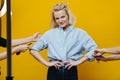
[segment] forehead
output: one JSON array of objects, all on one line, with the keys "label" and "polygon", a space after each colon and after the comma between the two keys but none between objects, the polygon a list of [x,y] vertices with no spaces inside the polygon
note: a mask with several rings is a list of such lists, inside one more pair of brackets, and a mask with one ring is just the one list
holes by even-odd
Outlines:
[{"label": "forehead", "polygon": [[59,17],[65,15],[67,15],[66,11],[63,9],[62,10],[56,11],[53,12],[53,13],[55,17]]}]

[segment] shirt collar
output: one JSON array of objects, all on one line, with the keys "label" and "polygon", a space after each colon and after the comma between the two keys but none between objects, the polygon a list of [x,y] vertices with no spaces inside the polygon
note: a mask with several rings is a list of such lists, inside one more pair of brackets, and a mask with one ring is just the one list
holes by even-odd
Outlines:
[{"label": "shirt collar", "polygon": [[[74,29],[75,28],[71,25],[69,26],[68,27],[67,31],[70,31]],[[63,30],[63,28],[62,27],[58,27],[59,30]]]}]

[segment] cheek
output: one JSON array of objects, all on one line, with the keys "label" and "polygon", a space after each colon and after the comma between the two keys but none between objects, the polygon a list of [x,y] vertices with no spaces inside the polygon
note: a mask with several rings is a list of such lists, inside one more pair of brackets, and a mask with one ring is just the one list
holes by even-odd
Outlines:
[{"label": "cheek", "polygon": [[65,16],[65,18],[64,18],[67,22],[68,20],[68,16]]},{"label": "cheek", "polygon": [[68,23],[69,22],[68,18],[63,19]]},{"label": "cheek", "polygon": [[56,23],[59,23],[59,20],[56,20]]}]

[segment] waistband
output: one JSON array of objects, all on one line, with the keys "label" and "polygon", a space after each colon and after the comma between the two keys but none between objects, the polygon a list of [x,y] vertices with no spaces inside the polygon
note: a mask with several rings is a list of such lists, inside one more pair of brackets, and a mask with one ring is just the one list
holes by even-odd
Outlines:
[{"label": "waistband", "polygon": [[52,62],[55,61],[64,62],[61,60],[57,59],[53,59],[48,61]]}]

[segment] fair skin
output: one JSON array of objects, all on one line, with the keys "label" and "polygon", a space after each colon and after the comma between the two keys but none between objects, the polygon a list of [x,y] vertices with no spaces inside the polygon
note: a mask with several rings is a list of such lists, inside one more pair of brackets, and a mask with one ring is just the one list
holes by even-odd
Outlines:
[{"label": "fair skin", "polygon": [[105,53],[116,54],[120,54],[120,47],[116,47],[112,48],[108,48],[100,49],[96,49],[94,52],[94,56],[100,56],[104,54]]},{"label": "fair skin", "polygon": [[[26,51],[28,46],[26,45],[22,45],[20,44],[24,44],[28,42],[32,42],[33,41],[34,42],[38,40],[40,38],[39,33],[40,32],[38,32],[33,35],[33,36],[25,38],[20,39],[12,40],[12,46],[17,46],[13,49],[12,50],[12,54],[19,52],[23,52]],[[7,53],[5,52],[1,53],[0,54],[0,60],[2,60],[6,58],[7,57]]]},{"label": "fair skin", "polygon": [[[30,52],[35,59],[39,61],[37,62],[39,62],[48,67],[54,66],[56,69],[59,69],[60,66],[58,66],[64,64],[62,63],[58,61],[51,62],[47,62],[39,53],[38,51],[32,50]],[[73,61],[69,59],[69,60],[65,62],[63,63],[68,65],[65,66],[65,68],[69,69],[74,66],[76,66],[83,63],[84,62],[88,61],[89,59],[86,57],[84,57],[82,58],[77,61]]]},{"label": "fair skin", "polygon": [[[70,59],[65,62],[53,61],[55,62],[48,62],[40,55],[38,51],[32,50],[30,52],[34,58],[38,60],[39,62],[48,67],[54,66],[56,69],[59,69],[60,65],[67,64],[65,67],[65,68],[70,69],[72,66],[76,66],[83,63],[84,62],[88,61],[89,59],[86,57],[84,57],[78,60],[79,61],[74,61]],[[69,21],[68,16],[66,13],[64,9],[63,10],[57,11],[54,12],[54,17],[57,24],[62,28],[63,28],[64,31],[66,31],[69,25]]]},{"label": "fair skin", "polygon": [[38,32],[36,33],[32,36],[25,38],[20,39],[12,40],[12,46],[15,46],[27,43],[28,42],[35,42],[40,38],[39,34],[41,33]]},{"label": "fair skin", "polygon": [[120,60],[120,55],[114,55],[110,56],[106,56],[108,57],[104,56],[100,56],[96,57],[96,59],[98,62],[101,61],[109,61]]},{"label": "fair skin", "polygon": [[[115,48],[111,48],[97,49],[95,50],[93,56],[95,56],[97,60],[108,61],[116,60],[120,60],[120,47],[113,47]],[[105,54],[104,53],[115,54],[112,56],[105,57],[101,55]]]},{"label": "fair skin", "polygon": [[[18,46],[13,49],[12,50],[12,54],[19,52],[25,52],[28,48],[28,46],[26,45],[20,45]],[[7,58],[7,53],[5,52],[1,53],[0,54],[0,61],[3,60]]]},{"label": "fair skin", "polygon": [[68,16],[65,11],[64,8],[63,10],[57,11],[54,12],[54,17],[56,22],[59,26],[63,28],[64,31],[66,31],[68,26],[69,26],[69,21]]}]

